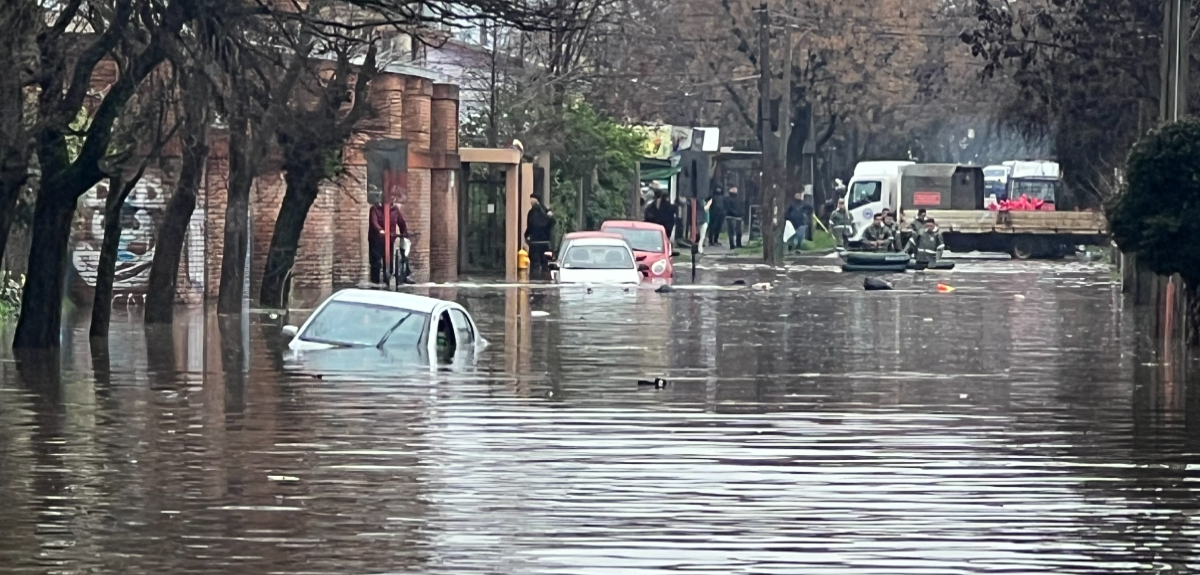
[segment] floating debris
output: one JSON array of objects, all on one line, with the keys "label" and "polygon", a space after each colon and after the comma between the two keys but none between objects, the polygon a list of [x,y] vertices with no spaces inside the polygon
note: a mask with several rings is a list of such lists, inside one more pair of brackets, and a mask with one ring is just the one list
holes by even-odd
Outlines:
[{"label": "floating debris", "polygon": [[653,380],[638,380],[637,384],[640,387],[652,387],[657,390],[660,390],[665,388],[667,384],[667,381],[661,378],[656,378]]},{"label": "floating debris", "polygon": [[885,291],[894,289],[892,284],[879,278],[869,277],[863,279],[863,286],[866,291]]}]

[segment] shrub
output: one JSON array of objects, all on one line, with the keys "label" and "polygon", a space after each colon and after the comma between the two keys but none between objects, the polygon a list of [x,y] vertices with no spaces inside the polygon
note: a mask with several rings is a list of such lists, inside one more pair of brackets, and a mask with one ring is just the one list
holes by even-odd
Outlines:
[{"label": "shrub", "polygon": [[16,316],[20,309],[21,295],[23,286],[25,279],[23,275],[18,278],[14,278],[6,271],[0,271],[0,319]]},{"label": "shrub", "polygon": [[1192,118],[1163,126],[1149,133],[1135,144],[1128,157],[1126,169],[1126,185],[1108,206],[1107,212],[1113,238],[1124,252],[1137,254],[1138,261],[1157,274],[1165,275],[1180,274],[1191,290],[1195,290],[1200,282],[1200,216],[1200,121]]}]

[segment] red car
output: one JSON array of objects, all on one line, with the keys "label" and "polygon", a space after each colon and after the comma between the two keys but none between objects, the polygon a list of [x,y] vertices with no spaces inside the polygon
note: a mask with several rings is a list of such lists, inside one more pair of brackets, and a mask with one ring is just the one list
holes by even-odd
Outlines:
[{"label": "red car", "polygon": [[648,266],[647,278],[661,282],[670,282],[673,277],[673,268],[672,257],[679,255],[673,249],[664,228],[659,224],[640,221],[623,221],[616,220],[603,222],[601,232],[614,233],[623,237],[633,250],[638,263]]}]

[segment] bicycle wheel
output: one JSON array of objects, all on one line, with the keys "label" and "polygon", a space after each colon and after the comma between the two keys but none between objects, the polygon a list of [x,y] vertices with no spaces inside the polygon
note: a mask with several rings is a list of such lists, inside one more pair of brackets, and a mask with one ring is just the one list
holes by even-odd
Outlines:
[{"label": "bicycle wheel", "polygon": [[395,284],[394,285],[398,287],[403,284],[403,255],[398,247],[393,251],[390,270],[390,279],[395,279]]}]

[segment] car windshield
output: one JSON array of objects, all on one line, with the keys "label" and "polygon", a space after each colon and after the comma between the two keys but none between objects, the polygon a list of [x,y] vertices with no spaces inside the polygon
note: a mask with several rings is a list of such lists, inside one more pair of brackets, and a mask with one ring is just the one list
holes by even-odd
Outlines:
[{"label": "car windshield", "polygon": [[603,231],[615,233],[620,235],[629,243],[633,250],[638,251],[657,253],[664,253],[665,249],[663,243],[662,234],[659,230],[653,229],[644,229],[617,227],[603,228]]},{"label": "car windshield", "polygon": [[629,250],[623,246],[605,245],[573,245],[566,251],[563,261],[563,269],[629,269],[634,267],[634,261]]},{"label": "car windshield", "polygon": [[1047,202],[1055,202],[1056,194],[1057,182],[1046,180],[1018,180],[1013,183],[1012,190],[1010,197],[1015,198],[1019,198],[1024,195],[1031,199],[1038,199]]},{"label": "car windshield", "polygon": [[849,200],[848,205],[849,209],[853,209],[875,202],[881,201],[881,182],[873,181],[862,181],[854,183],[849,191]]},{"label": "car windshield", "polygon": [[404,344],[409,339],[415,346],[420,336],[428,314],[390,307],[343,301],[332,301],[322,308],[300,336],[301,340],[323,344],[352,347],[375,347],[387,339],[389,346]]},{"label": "car windshield", "polygon": [[985,169],[984,172],[985,178],[989,178],[1002,179],[1007,176],[1007,169],[1001,168],[995,168],[993,169]]}]

